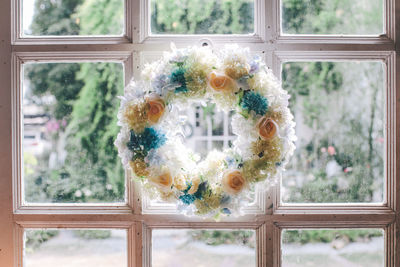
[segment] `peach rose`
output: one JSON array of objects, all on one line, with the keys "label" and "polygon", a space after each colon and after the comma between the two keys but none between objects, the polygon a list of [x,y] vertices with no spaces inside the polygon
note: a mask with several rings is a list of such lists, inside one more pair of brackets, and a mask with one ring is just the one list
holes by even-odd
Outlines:
[{"label": "peach rose", "polygon": [[151,177],[150,180],[155,183],[163,187],[171,187],[173,181],[171,175],[169,171],[166,171],[157,177]]},{"label": "peach rose", "polygon": [[182,191],[186,189],[187,187],[186,181],[186,177],[182,174],[180,174],[176,176],[175,175],[173,183],[175,188],[177,188],[177,189]]},{"label": "peach rose", "polygon": [[154,124],[157,123],[163,114],[165,109],[165,105],[164,101],[158,96],[156,95],[152,95],[146,98],[146,102],[148,107],[147,116],[147,118],[149,122]]},{"label": "peach rose", "polygon": [[236,82],[231,78],[230,77],[212,72],[209,77],[209,81],[210,85],[214,90],[219,91],[235,91],[237,88]]},{"label": "peach rose", "polygon": [[197,192],[199,185],[201,181],[202,180],[198,177],[194,177],[196,178],[193,178],[191,182],[192,182],[192,185],[188,191],[189,194],[193,194]]},{"label": "peach rose", "polygon": [[237,194],[243,189],[245,184],[245,180],[242,175],[241,171],[237,170],[233,170],[235,171],[230,171],[225,173],[222,179],[222,186],[224,191],[229,194],[233,194],[233,195]]},{"label": "peach rose", "polygon": [[271,119],[266,117],[267,116],[263,116],[257,123],[257,126],[258,132],[260,136],[263,140],[268,140],[272,138],[276,135],[277,131],[277,126],[275,122]]}]

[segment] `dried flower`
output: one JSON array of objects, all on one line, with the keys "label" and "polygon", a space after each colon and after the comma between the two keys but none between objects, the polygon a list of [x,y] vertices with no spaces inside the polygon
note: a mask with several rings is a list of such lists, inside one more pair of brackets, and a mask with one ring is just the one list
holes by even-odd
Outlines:
[{"label": "dried flower", "polygon": [[262,116],[257,123],[257,127],[259,135],[262,139],[267,140],[271,139],[272,138],[276,135],[277,131],[277,126],[275,122],[271,119],[265,116]]},{"label": "dried flower", "polygon": [[212,72],[209,77],[209,81],[210,85],[214,90],[219,91],[236,91],[237,87],[236,82],[229,77],[224,75],[218,74],[214,72]]},{"label": "dried flower", "polygon": [[226,193],[234,195],[239,193],[243,189],[245,184],[245,180],[242,175],[241,171],[237,170],[233,170],[235,171],[229,171],[225,173],[222,179],[222,185],[223,189]]},{"label": "dried flower", "polygon": [[150,123],[153,124],[157,123],[161,117],[164,113],[165,108],[165,104],[163,100],[158,96],[153,94],[154,95],[151,95],[146,98],[146,102],[148,106],[147,114],[147,118]]},{"label": "dried flower", "polygon": [[149,175],[149,171],[147,170],[147,166],[143,159],[135,159],[134,161],[130,161],[129,164],[132,170],[137,176],[141,177],[145,177]]}]

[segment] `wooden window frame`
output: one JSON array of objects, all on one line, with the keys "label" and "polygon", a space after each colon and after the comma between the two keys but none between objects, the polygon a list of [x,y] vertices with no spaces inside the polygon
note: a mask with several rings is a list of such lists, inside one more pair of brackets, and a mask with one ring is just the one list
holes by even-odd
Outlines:
[{"label": "wooden window frame", "polygon": [[[399,181],[400,165],[398,159],[400,152],[399,138],[400,116],[400,71],[399,45],[400,35],[400,0],[385,0],[385,34],[378,36],[283,35],[280,28],[280,0],[255,0],[255,33],[251,35],[151,35],[149,31],[149,0],[125,0],[125,32],[123,36],[43,37],[36,38],[22,37],[20,24],[22,0],[3,0],[0,12],[0,146],[2,150],[0,160],[0,230],[0,264],[7,266],[23,266],[23,228],[114,228],[127,230],[128,267],[151,266],[151,230],[163,228],[183,229],[190,228],[231,229],[243,228],[256,230],[257,242],[257,266],[281,266],[281,233],[282,229],[306,228],[380,228],[385,230],[385,267],[400,266],[400,185]],[[168,49],[172,40],[179,47],[206,42],[216,48],[228,43],[239,43],[263,54],[267,64],[279,76],[284,61],[349,60],[381,60],[386,67],[386,132],[385,201],[381,204],[284,204],[280,202],[279,188],[275,187],[264,193],[258,193],[257,206],[249,209],[244,216],[237,218],[230,217],[217,222],[178,215],[174,209],[142,202],[139,188],[126,173],[127,198],[125,204],[52,204],[28,205],[23,202],[21,174],[21,65],[27,62],[118,61],[124,64],[126,84],[131,77],[138,77],[144,54],[155,54]]]}]

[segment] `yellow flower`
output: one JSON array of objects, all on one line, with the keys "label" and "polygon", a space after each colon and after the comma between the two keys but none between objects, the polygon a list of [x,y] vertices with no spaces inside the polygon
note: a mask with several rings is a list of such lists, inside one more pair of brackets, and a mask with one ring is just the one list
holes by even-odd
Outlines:
[{"label": "yellow flower", "polygon": [[154,124],[158,122],[161,117],[164,113],[165,108],[165,104],[164,102],[159,96],[155,95],[151,95],[146,98],[147,108],[148,108],[147,113],[147,118],[150,123]]},{"label": "yellow flower", "polygon": [[242,174],[239,170],[233,170],[235,171],[230,171],[225,173],[222,179],[222,186],[225,192],[233,195],[237,194],[243,189],[245,184],[245,180]]},{"label": "yellow flower", "polygon": [[149,175],[149,171],[147,170],[147,166],[145,162],[141,159],[137,159],[133,161],[129,161],[129,164],[132,170],[136,175],[141,177],[142,176],[147,176]]},{"label": "yellow flower", "polygon": [[209,77],[209,81],[210,85],[214,90],[222,92],[231,91],[236,91],[237,87],[237,85],[235,81],[231,78],[228,76],[223,75],[212,72]]},{"label": "yellow flower", "polygon": [[167,188],[171,187],[172,183],[172,179],[171,175],[169,171],[164,171],[163,173],[158,176],[154,176],[149,178],[149,180],[158,185],[162,187],[166,187]]},{"label": "yellow flower", "polygon": [[126,107],[124,111],[124,120],[134,132],[139,133],[143,131],[147,124],[147,111],[146,104],[145,102],[134,105],[133,104]]},{"label": "yellow flower", "polygon": [[225,74],[232,78],[236,80],[239,79],[244,76],[249,74],[250,69],[250,65],[243,61],[245,61],[246,60],[236,59],[233,59],[229,60],[225,60],[224,64],[225,66]]},{"label": "yellow flower", "polygon": [[198,177],[194,177],[196,178],[193,178],[191,182],[192,182],[191,188],[188,191],[189,194],[193,194],[197,192],[199,185],[201,181],[202,180]]},{"label": "yellow flower", "polygon": [[172,190],[168,191],[162,190],[157,191],[159,192],[161,199],[165,202],[174,202],[176,199],[175,193]]},{"label": "yellow flower", "polygon": [[277,130],[277,126],[275,122],[271,119],[265,116],[264,116],[260,118],[260,119],[257,123],[257,127],[259,135],[263,140],[268,140],[272,138],[276,135]]}]

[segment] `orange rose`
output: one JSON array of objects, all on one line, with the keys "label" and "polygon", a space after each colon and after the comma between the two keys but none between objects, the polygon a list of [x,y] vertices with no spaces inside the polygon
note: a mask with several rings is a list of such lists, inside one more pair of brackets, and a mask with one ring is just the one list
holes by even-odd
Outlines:
[{"label": "orange rose", "polygon": [[235,91],[237,88],[236,82],[228,76],[217,74],[214,72],[212,72],[209,77],[209,81],[210,85],[214,90],[219,91]]},{"label": "orange rose", "polygon": [[171,175],[169,171],[166,171],[157,177],[151,177],[150,180],[155,183],[161,186],[166,187],[171,187],[172,183],[172,179]]},{"label": "orange rose", "polygon": [[154,124],[158,122],[160,118],[163,114],[165,109],[165,105],[164,101],[158,96],[156,95],[152,95],[146,98],[146,102],[148,106],[147,117],[148,121]]},{"label": "orange rose", "polygon": [[277,130],[277,126],[275,122],[271,119],[264,116],[257,122],[257,126],[260,137],[264,140],[268,140],[272,138],[276,135]]},{"label": "orange rose", "polygon": [[242,175],[241,171],[237,170],[233,170],[235,171],[226,172],[223,177],[222,180],[222,186],[225,192],[229,194],[233,194],[233,195],[237,194],[243,189],[245,184],[245,180]]}]

